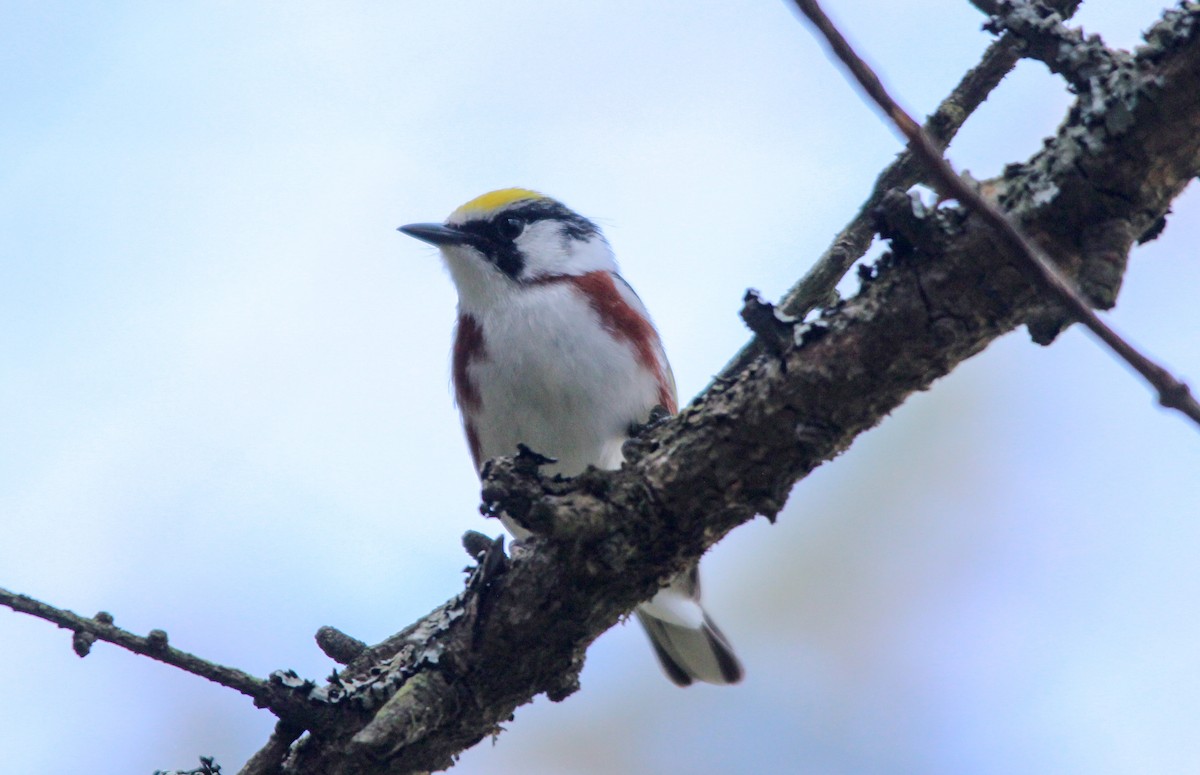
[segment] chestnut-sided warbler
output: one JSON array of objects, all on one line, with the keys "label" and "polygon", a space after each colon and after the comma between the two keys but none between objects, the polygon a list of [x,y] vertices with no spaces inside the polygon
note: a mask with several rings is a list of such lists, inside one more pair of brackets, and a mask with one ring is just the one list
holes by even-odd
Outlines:
[{"label": "chestnut-sided warbler", "polygon": [[[672,374],[657,332],[639,298],[619,274],[612,250],[596,224],[555,200],[533,191],[513,188],[487,193],[457,208],[443,224],[410,224],[399,231],[439,247],[458,292],[458,317],[452,354],[452,381],[467,440],[477,471],[491,457],[516,454],[519,443],[553,460],[546,472],[574,476],[590,465],[605,469],[619,468],[623,461],[622,447],[632,426],[645,422],[656,405],[676,412],[677,398]],[[724,636],[701,607],[698,567],[691,567],[636,610],[667,676],[683,687],[697,680],[718,684],[740,681],[743,669]],[[529,533],[508,518],[504,525],[519,540]]]}]

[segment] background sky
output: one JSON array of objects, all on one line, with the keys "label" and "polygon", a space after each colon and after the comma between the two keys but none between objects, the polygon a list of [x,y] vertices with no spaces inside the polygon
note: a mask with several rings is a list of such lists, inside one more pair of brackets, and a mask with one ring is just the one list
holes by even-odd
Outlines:
[{"label": "background sky", "polygon": [[[404,222],[439,220],[473,195],[512,184],[540,189],[599,221],[662,332],[683,397],[695,395],[748,337],[736,314],[747,286],[778,298],[851,216],[900,143],[858,96],[785,2],[103,3],[9,0],[0,25],[0,474],[0,585],[88,615],[104,609],[135,633],[163,627],[175,646],[259,675],[284,667],[318,679],[333,667],[311,641],[322,624],[377,642],[461,589],[464,530],[501,531],[476,513],[478,489],[447,386],[455,294],[434,250],[394,232]],[[705,559],[707,599],[749,671],[742,686],[677,689],[662,676],[637,626],[618,626],[594,644],[576,696],[520,708],[505,734],[464,754],[458,773],[1136,773],[1200,769],[1200,564],[1200,436],[1085,334],[1073,329],[1048,349],[1013,333],[904,406],[797,487],[775,527],[760,519],[736,531]],[[266,740],[273,718],[236,693],[101,643],[82,661],[53,625],[0,609],[0,771],[126,773],[190,767],[209,754],[232,773]],[[929,113],[990,41],[966,1],[828,3],[846,30],[912,112]],[[1194,189],[1178,201],[1165,234],[1135,253],[1112,324],[1199,387],[1200,196]],[[1071,97],[1041,65],[1024,62],[963,131],[950,156],[980,180],[1033,153],[1063,115]],[[1077,19],[1111,44],[1130,48],[1157,15],[1159,0],[1090,0]]]}]

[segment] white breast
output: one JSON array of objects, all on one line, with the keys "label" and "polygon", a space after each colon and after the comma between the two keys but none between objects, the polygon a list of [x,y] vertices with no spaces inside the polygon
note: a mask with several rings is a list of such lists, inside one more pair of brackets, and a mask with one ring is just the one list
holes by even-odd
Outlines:
[{"label": "white breast", "polygon": [[659,388],[654,374],[641,366],[629,342],[604,329],[585,298],[569,284],[555,283],[524,288],[505,303],[470,313],[482,327],[485,344],[484,357],[473,360],[467,369],[479,393],[480,405],[472,414],[482,461],[496,456],[515,454],[518,442],[559,462],[548,470],[573,476],[591,465],[607,469],[621,466],[621,447],[631,423],[644,421],[658,400]]}]

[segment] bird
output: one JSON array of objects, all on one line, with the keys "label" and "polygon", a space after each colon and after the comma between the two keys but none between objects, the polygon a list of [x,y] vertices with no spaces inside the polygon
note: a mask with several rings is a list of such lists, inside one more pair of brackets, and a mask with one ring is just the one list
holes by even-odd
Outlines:
[{"label": "bird", "polygon": [[[469,450],[478,474],[489,458],[515,454],[521,444],[550,460],[544,471],[574,477],[589,467],[617,470],[624,460],[622,448],[633,428],[645,423],[658,406],[673,414],[678,409],[674,379],[658,333],[642,301],[619,273],[612,249],[597,224],[554,199],[528,188],[505,188],[480,195],[454,210],[444,223],[416,223],[399,227],[400,232],[438,247],[459,296],[451,359],[451,380]],[[698,562],[677,576],[635,611],[667,676],[680,687],[697,681],[720,685],[740,682],[744,670],[728,641],[701,604]],[[520,542],[530,533],[512,520],[502,517],[507,530]]]}]

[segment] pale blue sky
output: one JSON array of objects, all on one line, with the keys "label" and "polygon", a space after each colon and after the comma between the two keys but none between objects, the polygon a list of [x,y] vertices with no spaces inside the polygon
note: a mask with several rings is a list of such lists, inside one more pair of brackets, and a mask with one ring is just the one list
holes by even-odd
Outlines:
[{"label": "pale blue sky", "polygon": [[[537,187],[599,221],[661,329],[683,396],[693,396],[747,338],[736,313],[746,286],[778,297],[848,219],[900,143],[847,84],[785,2],[718,3],[185,3],[7,3],[0,35],[0,402],[0,585],[89,615],[103,608],[130,630],[167,629],[174,645],[260,675],[285,666],[317,679],[331,669],[310,638],[324,623],[378,641],[459,590],[465,529],[501,530],[476,514],[478,489],[446,385],[454,291],[433,250],[393,231],[404,222],[439,220],[462,201],[501,185]],[[760,520],[737,531],[706,559],[707,596],[748,667],[743,686],[680,691],[663,679],[636,627],[617,627],[594,645],[577,696],[521,708],[508,732],[466,754],[458,773],[894,773],[1126,773],[1187,771],[1200,764],[1200,675],[1194,605],[1200,594],[1200,456],[1195,429],[1156,408],[1148,391],[1081,331],[1043,350],[1012,334],[911,402],[800,486],[775,527]],[[84,661],[71,654],[69,635],[43,622],[0,611],[0,660],[9,675],[0,709],[0,771],[134,773],[193,766],[206,753],[233,773],[267,736],[273,719],[238,695],[102,644]],[[990,41],[966,1],[895,2],[828,3],[905,104],[929,112]],[[1113,325],[1199,385],[1200,196],[1181,198],[1163,238],[1135,252]],[[1039,65],[1025,62],[961,134],[951,157],[981,179],[1032,153],[1064,113],[1070,95]],[[1160,3],[1094,0],[1079,18],[1115,45],[1133,46]]]}]

